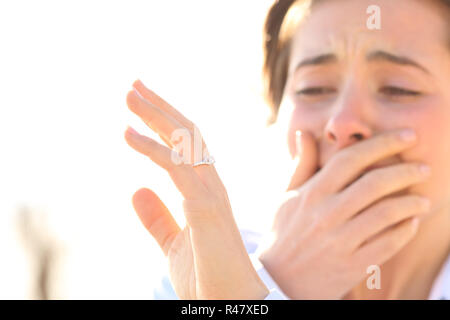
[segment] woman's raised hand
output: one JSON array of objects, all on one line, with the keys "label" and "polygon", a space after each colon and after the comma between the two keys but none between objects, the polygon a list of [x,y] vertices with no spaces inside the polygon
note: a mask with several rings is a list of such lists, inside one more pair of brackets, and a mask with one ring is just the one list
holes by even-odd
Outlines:
[{"label": "woman's raised hand", "polygon": [[[143,224],[156,240],[167,257],[169,264],[171,281],[177,294],[180,299],[264,299],[269,292],[252,266],[234,219],[226,190],[213,165],[201,165],[193,167],[193,163],[201,160],[209,154],[196,126],[173,107],[138,81],[133,82],[133,90],[129,92],[126,99],[129,109],[137,115],[154,131],[160,136],[167,146],[141,134],[130,128],[125,132],[125,139],[132,148],[148,157],[155,163],[167,171],[184,198],[183,205],[186,222],[186,227],[182,231],[167,208],[154,192],[144,188],[137,191],[133,197],[133,206]],[[180,145],[180,137],[183,147],[181,152],[175,152],[175,148]]]},{"label": "woman's raised hand", "polygon": [[421,182],[429,176],[428,168],[418,163],[402,163],[371,170],[359,177],[368,166],[411,147],[415,144],[415,137],[410,130],[396,130],[391,132],[382,133],[371,138],[354,144],[336,153],[319,172],[319,156],[316,141],[310,133],[306,132],[298,136],[301,149],[299,164],[288,187],[287,198],[279,208],[273,225],[274,239],[261,250],[260,260],[286,295],[294,299],[339,299],[366,277],[368,267],[374,265],[379,266],[395,254],[412,239],[418,227],[417,217],[427,212],[430,208],[430,201],[422,196],[412,194],[392,196],[392,194]]}]

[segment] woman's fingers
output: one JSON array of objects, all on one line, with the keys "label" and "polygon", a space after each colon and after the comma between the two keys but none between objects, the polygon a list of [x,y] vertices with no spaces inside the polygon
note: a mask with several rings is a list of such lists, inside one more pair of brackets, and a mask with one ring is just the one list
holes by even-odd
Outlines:
[{"label": "woman's fingers", "polygon": [[180,131],[187,130],[180,123],[164,111],[145,100],[141,97],[139,95],[136,91],[132,90],[127,95],[127,104],[130,110],[140,117],[147,125],[161,137],[168,146],[173,147],[174,143],[172,140],[173,135]]},{"label": "woman's fingers", "polygon": [[316,171],[318,167],[318,163],[319,159],[318,150],[316,141],[313,135],[306,131],[302,132],[297,130],[296,135],[296,155],[297,165],[288,187],[287,190],[288,191],[301,187]]},{"label": "woman's fingers", "polygon": [[127,103],[130,109],[140,117],[154,131],[160,135],[160,136],[169,147],[177,146],[183,154],[186,162],[192,163],[203,160],[203,156],[208,153],[205,143],[198,128],[189,120],[185,117],[177,110],[151,90],[145,87],[141,81],[138,80],[133,83],[134,90],[129,92],[127,98]]},{"label": "woman's fingers", "polygon": [[[176,140],[182,140],[183,144],[179,145],[183,147],[183,152],[189,152],[190,156],[188,160],[194,162],[203,160],[203,156],[208,154],[206,146],[198,127],[162,98],[154,92],[146,87],[139,79],[133,83],[134,91],[144,104],[145,108],[138,115],[142,117],[150,126],[155,131],[166,138],[171,140],[171,147]],[[158,127],[158,123],[168,122],[168,128],[167,132],[163,132],[164,128]],[[166,119],[157,119],[161,115]]]},{"label": "woman's fingers", "polygon": [[430,208],[430,200],[424,197],[413,195],[407,195],[405,196],[395,197],[384,199],[361,213],[344,225],[340,231],[347,245],[353,250],[358,248],[372,237],[403,220],[426,214]]},{"label": "woman's fingers", "polygon": [[423,169],[422,164],[418,163],[402,163],[400,164],[374,169],[368,172],[348,187],[338,196],[339,200],[339,221],[344,221],[350,218],[379,199],[390,194],[407,188],[417,183],[422,182],[429,177],[429,171]]},{"label": "woman's fingers", "polygon": [[369,166],[383,159],[396,154],[413,146],[416,140],[413,130],[396,130],[392,132],[382,133],[369,139],[354,144],[339,151],[322,169],[317,175],[314,188],[320,191],[322,195],[330,195],[340,191],[349,183],[355,179]]},{"label": "woman's fingers", "polygon": [[191,165],[182,163],[178,164],[174,163],[171,157],[176,153],[152,139],[142,135],[130,128],[125,132],[125,137],[128,144],[137,151],[147,156],[155,163],[167,170],[174,183],[185,199],[183,203],[185,211],[186,220],[191,227],[195,227],[209,225],[215,221],[214,213],[216,212],[215,207],[220,200],[225,200],[220,198],[216,199],[211,199],[212,195],[201,181],[198,175],[194,170]]},{"label": "woman's fingers", "polygon": [[412,239],[418,230],[419,221],[417,217],[413,218],[409,218],[386,230],[364,244],[352,255],[357,267],[362,269],[360,270],[365,270],[370,265],[381,265],[394,255]]},{"label": "woman's fingers", "polygon": [[[147,125],[160,136],[169,147],[173,148],[182,155],[184,163],[188,164],[192,164],[203,160],[205,156],[209,155],[206,145],[198,127],[185,117],[181,113],[159,96],[151,90],[145,87],[141,81],[137,80],[132,84],[135,90],[128,92],[127,101],[129,108],[146,122]],[[194,171],[198,174],[200,180],[211,190],[216,190],[225,191],[224,187],[214,166],[215,165],[202,165],[193,167]]]},{"label": "woman's fingers", "polygon": [[140,134],[137,131],[130,127],[128,127],[126,131],[124,136],[127,144],[140,153],[147,156],[154,162],[161,167],[168,171],[174,167],[178,160],[182,161],[181,160],[177,153],[170,149],[160,144],[156,141],[150,138]]},{"label": "woman's fingers", "polygon": [[191,128],[194,124],[177,110],[168,103],[158,95],[154,92],[146,87],[140,80],[136,80],[132,86],[137,90],[138,94],[141,94],[143,98],[153,105],[158,107],[165,112],[171,116],[175,119],[186,128]]},{"label": "woman's fingers", "polygon": [[125,133],[125,139],[130,146],[137,151],[149,157],[154,162],[168,172],[180,192],[181,192],[185,199],[201,199],[207,196],[207,190],[190,164],[183,164],[182,160],[176,152],[160,144],[156,141],[148,137],[141,135],[134,130],[130,128]]},{"label": "woman's fingers", "polygon": [[132,200],[134,208],[142,223],[155,239],[158,243],[165,255],[167,256],[173,240],[180,233],[180,228],[167,208],[164,204],[154,192],[148,189],[142,188],[135,193]]}]

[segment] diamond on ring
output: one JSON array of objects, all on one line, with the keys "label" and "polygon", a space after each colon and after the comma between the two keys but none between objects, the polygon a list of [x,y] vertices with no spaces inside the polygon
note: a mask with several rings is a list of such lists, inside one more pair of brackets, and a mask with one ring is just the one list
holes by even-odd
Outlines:
[{"label": "diamond on ring", "polygon": [[193,167],[201,165],[210,165],[215,163],[215,159],[211,156],[209,156],[205,157],[202,161],[197,162],[191,165],[193,166]]}]

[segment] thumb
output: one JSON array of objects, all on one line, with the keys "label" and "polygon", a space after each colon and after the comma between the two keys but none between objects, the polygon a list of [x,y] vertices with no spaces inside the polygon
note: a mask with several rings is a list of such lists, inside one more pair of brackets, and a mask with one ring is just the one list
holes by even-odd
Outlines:
[{"label": "thumb", "polygon": [[180,232],[180,228],[167,208],[164,204],[154,192],[146,188],[142,188],[135,192],[132,199],[133,206],[142,223],[158,243],[165,255],[167,256],[170,247],[175,236]]},{"label": "thumb", "polygon": [[295,139],[296,143],[296,156],[295,158],[296,164],[294,173],[291,178],[287,191],[299,188],[302,185],[316,172],[318,166],[319,158],[318,149],[316,141],[313,135],[306,131],[302,131],[297,130]]}]

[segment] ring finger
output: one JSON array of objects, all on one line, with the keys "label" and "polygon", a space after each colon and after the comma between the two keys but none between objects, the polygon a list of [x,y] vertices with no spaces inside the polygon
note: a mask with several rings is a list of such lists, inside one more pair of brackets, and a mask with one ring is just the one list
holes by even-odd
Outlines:
[{"label": "ring finger", "polygon": [[201,199],[207,197],[207,191],[205,187],[198,178],[198,176],[190,165],[180,164],[177,165],[173,158],[178,156],[174,151],[162,145],[156,141],[150,138],[140,134],[130,128],[125,133],[125,139],[130,146],[137,151],[149,157],[154,162],[168,172],[180,192],[181,192],[185,199]]}]

